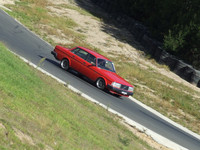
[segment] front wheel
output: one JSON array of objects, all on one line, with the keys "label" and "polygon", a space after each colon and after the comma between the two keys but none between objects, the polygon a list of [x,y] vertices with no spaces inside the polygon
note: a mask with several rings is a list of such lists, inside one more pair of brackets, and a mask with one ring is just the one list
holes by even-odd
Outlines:
[{"label": "front wheel", "polygon": [[100,78],[98,79],[97,79],[96,83],[96,87],[102,90],[106,89],[105,88],[105,83],[104,79]]},{"label": "front wheel", "polygon": [[69,63],[68,59],[63,59],[60,64],[61,68],[65,70],[68,70],[69,68]]}]

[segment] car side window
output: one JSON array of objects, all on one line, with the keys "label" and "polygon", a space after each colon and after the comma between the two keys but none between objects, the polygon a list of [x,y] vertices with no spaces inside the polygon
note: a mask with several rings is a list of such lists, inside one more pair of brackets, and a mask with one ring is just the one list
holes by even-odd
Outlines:
[{"label": "car side window", "polygon": [[87,59],[86,58],[88,54],[89,53],[81,49],[80,50],[75,53],[75,54],[83,59]]},{"label": "car side window", "polygon": [[81,49],[78,48],[76,48],[70,51],[75,54]]},{"label": "car side window", "polygon": [[86,60],[88,62],[92,64],[92,65],[96,65],[96,57],[90,54],[88,54],[88,56]]},{"label": "car side window", "polygon": [[112,70],[113,68],[112,63],[105,63],[105,66],[108,70]]}]

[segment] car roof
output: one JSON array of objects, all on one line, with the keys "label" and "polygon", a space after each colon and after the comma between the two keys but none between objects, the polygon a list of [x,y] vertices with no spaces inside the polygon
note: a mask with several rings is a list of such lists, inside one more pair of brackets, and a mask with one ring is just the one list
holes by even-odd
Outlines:
[{"label": "car roof", "polygon": [[111,60],[100,54],[94,51],[84,47],[78,46],[77,47],[82,49],[93,55],[98,58],[105,59],[111,61]]}]

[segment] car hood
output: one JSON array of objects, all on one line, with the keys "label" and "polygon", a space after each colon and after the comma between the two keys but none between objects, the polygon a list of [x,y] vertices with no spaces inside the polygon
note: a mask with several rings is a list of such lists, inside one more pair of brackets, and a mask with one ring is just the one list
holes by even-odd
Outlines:
[{"label": "car hood", "polygon": [[134,87],[124,79],[118,75],[116,73],[105,70],[104,69],[103,73],[107,79],[111,80],[110,81],[119,83],[124,85]]}]

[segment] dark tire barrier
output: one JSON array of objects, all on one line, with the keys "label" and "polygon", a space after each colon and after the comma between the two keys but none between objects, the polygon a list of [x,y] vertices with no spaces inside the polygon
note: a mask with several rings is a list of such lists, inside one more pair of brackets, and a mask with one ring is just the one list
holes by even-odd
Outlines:
[{"label": "dark tire barrier", "polygon": [[197,87],[199,87],[200,89],[200,79],[197,85]]},{"label": "dark tire barrier", "polygon": [[141,42],[142,38],[145,34],[146,32],[146,28],[142,25],[138,23],[134,23],[136,24],[132,26],[134,27],[131,28],[131,30],[129,30],[134,36],[137,41],[140,42]]},{"label": "dark tire barrier", "polygon": [[158,57],[159,57],[158,61],[160,64],[164,64],[168,62],[168,58],[170,57],[170,54],[163,50],[162,50]]},{"label": "dark tire barrier", "polygon": [[151,56],[157,60],[155,61],[158,61],[159,63],[160,57],[160,56],[163,50],[159,47],[156,47],[156,48],[153,55]]},{"label": "dark tire barrier", "polygon": [[181,60],[178,60],[173,71],[178,75],[181,75],[182,73],[183,68],[184,68],[188,65]]},{"label": "dark tire barrier", "polygon": [[181,69],[180,70],[181,74],[179,76],[186,80],[187,81],[191,83],[191,78],[193,73],[194,75],[194,71],[192,67],[193,66],[188,66],[187,64],[187,66]]},{"label": "dark tire barrier", "polygon": [[[200,87],[200,75],[200,71],[195,70],[191,75],[191,83],[198,86],[199,87]],[[199,84],[199,85],[198,85],[198,84]]]},{"label": "dark tire barrier", "polygon": [[176,65],[177,64],[179,60],[177,59],[176,58],[176,57],[172,56],[174,55],[171,55],[165,51],[163,50],[160,55],[160,58],[158,62],[161,64],[165,64],[165,65],[169,66],[170,70],[173,71],[175,69]]},{"label": "dark tire barrier", "polygon": [[145,49],[148,49],[148,53],[152,55],[155,53],[157,46],[157,44],[153,41],[155,40],[153,40],[146,35],[145,34],[142,38],[141,44],[143,45]]}]

